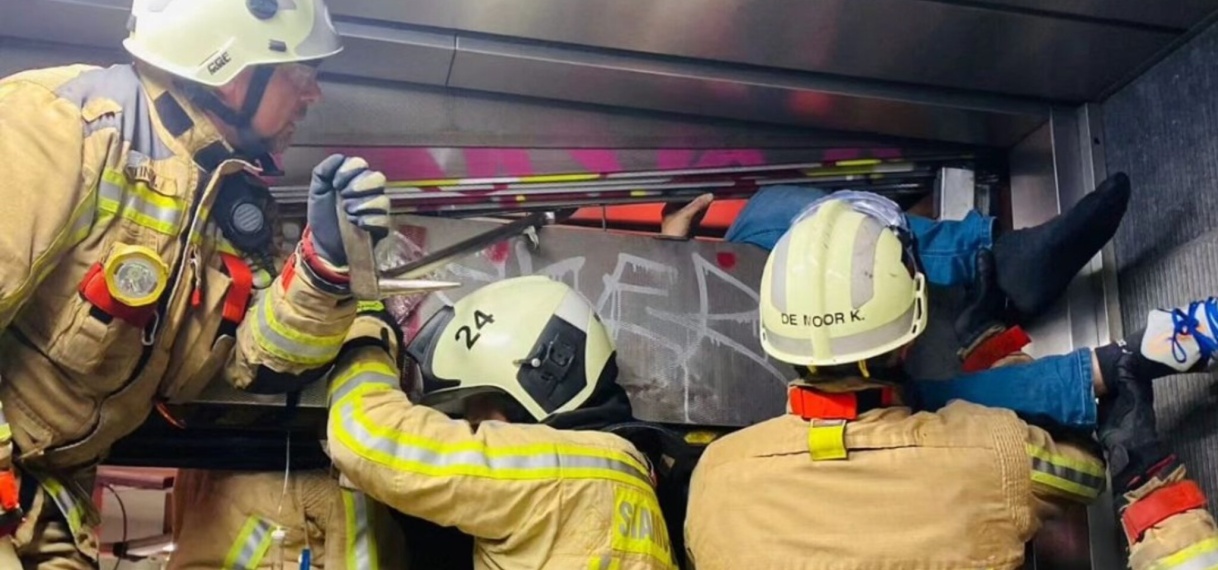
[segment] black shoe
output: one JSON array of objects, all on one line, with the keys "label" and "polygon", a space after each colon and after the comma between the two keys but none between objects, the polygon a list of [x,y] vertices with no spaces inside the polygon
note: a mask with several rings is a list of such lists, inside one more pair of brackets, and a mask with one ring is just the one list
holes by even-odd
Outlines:
[{"label": "black shoe", "polygon": [[1130,195],[1129,177],[1122,173],[1117,173],[1107,179],[1070,210],[1041,225],[1002,234],[996,238],[993,249],[996,264],[998,285],[1011,301],[1011,306],[1025,318],[1033,318],[1043,313],[1062,295],[1072,279],[1114,235],[1127,208]]},{"label": "black shoe", "polygon": [[1100,442],[1107,452],[1110,471],[1113,477],[1113,488],[1118,506],[1125,506],[1123,494],[1138,487],[1150,478],[1175,465],[1175,458],[1160,439],[1157,432],[1153,385],[1136,353],[1123,348],[1116,361],[1106,366],[1104,381],[1107,392],[1099,401],[1098,433]]}]

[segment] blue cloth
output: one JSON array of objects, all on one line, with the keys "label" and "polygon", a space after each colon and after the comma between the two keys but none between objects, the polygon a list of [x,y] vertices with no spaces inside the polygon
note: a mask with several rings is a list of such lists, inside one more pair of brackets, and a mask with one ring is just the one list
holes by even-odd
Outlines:
[{"label": "blue cloth", "polygon": [[1029,422],[1041,424],[1051,423],[1073,428],[1094,429],[1097,419],[1097,407],[1092,385],[1092,354],[1090,349],[1080,349],[1070,354],[1044,357],[1029,363],[998,368],[941,381],[912,381],[919,408],[933,411],[942,407],[952,400],[959,399],[983,405],[1010,409]]},{"label": "blue cloth", "polygon": [[[963,220],[935,221],[913,216],[907,218],[918,245],[918,254],[928,281],[939,286],[963,285],[971,282],[975,273],[975,255],[978,249],[992,247],[992,219],[972,211]],[[725,239],[730,242],[749,243],[771,251],[781,237],[789,228],[795,216],[811,203],[827,195],[825,191],[812,187],[777,185],[761,190],[750,199],[726,233]]]},{"label": "blue cloth", "polygon": [[[958,376],[948,380],[912,382],[915,397],[921,409],[936,410],[955,398],[984,405],[1009,409],[1031,422],[1087,429],[1094,428],[1097,413],[1092,384],[1091,354],[1088,348],[1071,354],[1041,358],[1031,363]],[[918,242],[918,253],[928,280],[936,285],[947,286],[967,284],[973,280],[975,272],[975,255],[978,249],[992,247],[992,219],[971,211],[963,221],[935,221],[908,216],[910,228]],[[726,241],[752,244],[770,251],[805,206],[828,194],[816,188],[784,185],[765,188],[750,199],[726,234]]]}]

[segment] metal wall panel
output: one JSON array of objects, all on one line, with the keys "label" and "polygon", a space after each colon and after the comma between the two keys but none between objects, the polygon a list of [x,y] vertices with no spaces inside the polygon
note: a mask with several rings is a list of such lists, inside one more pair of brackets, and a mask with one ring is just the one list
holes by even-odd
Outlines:
[{"label": "metal wall panel", "polygon": [[1028,9],[1100,20],[1110,20],[1183,30],[1191,27],[1218,9],[1218,0],[1182,0],[1160,1],[1132,0],[971,0],[972,4],[988,5],[998,7]]},{"label": "metal wall panel", "polygon": [[1002,101],[989,108],[979,98],[964,102],[942,93],[925,93],[856,84],[844,80],[771,70],[741,69],[708,63],[666,60],[598,51],[583,51],[531,43],[459,36],[449,84],[453,87],[719,117],[822,128],[871,132],[885,135],[998,146],[1012,145],[1043,120],[1046,106]]},{"label": "metal wall panel", "polygon": [[[1176,306],[1185,301],[1218,294],[1218,137],[1218,25],[1208,29],[1103,104],[1108,170],[1128,172],[1134,186],[1130,208],[1116,239],[1124,328],[1132,332],[1144,327],[1147,313],[1154,308]],[[1212,373],[1168,377],[1155,383],[1159,429],[1188,465],[1191,474],[1208,494],[1211,511],[1218,507],[1218,386]]]},{"label": "metal wall panel", "polygon": [[374,0],[336,0],[334,10],[340,14],[554,42],[877,79],[1078,101],[1095,96],[1172,41],[1175,33],[920,0],[772,0],[764,3],[751,0],[581,0],[533,0],[526,2],[495,0],[417,0],[391,3]]},{"label": "metal wall panel", "polygon": [[[1098,155],[1089,148],[1094,144],[1090,108],[1054,110],[1052,119],[1012,150],[1010,157],[1011,189],[1011,224],[1016,228],[1040,224],[1068,209],[1094,188],[1097,172],[1092,160]],[[1116,309],[1110,302],[1116,292],[1109,290],[1115,268],[1104,263],[1105,256],[1099,255],[1073,280],[1062,300],[1026,328],[1034,341],[1028,351],[1035,356],[1059,354],[1107,343],[1111,338],[1109,310]],[[1098,570],[1122,567],[1116,535],[1117,528],[1113,512],[1110,493],[1105,493],[1090,509],[1076,508],[1066,519],[1050,522],[1033,543],[1032,568]]]}]

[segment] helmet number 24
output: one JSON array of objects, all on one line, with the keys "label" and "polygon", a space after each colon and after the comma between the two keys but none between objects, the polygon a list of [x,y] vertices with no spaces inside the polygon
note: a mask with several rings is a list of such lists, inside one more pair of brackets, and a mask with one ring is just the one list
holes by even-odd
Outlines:
[{"label": "helmet number 24", "polygon": [[[482,334],[474,332],[468,324],[459,328],[456,333],[456,340],[464,340],[467,350],[472,349],[475,344],[479,339]],[[484,326],[494,323],[494,319],[493,315],[484,313],[476,309],[474,313],[475,327],[479,332]]]}]

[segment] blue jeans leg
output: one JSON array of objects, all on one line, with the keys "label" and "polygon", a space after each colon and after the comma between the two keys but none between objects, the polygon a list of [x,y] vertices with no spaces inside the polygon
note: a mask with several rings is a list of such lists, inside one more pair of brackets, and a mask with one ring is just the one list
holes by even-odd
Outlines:
[{"label": "blue jeans leg", "polygon": [[911,230],[917,240],[918,254],[929,282],[941,286],[965,285],[972,281],[976,270],[975,256],[978,250],[991,247],[993,242],[992,229],[994,220],[975,211],[970,211],[963,220],[935,221],[914,216],[906,216]]},{"label": "blue jeans leg", "polygon": [[[992,219],[971,211],[963,220],[934,221],[912,216],[908,217],[910,228],[918,242],[918,252],[929,282],[941,286],[950,286],[970,283],[975,273],[975,255],[978,250],[992,246]],[[825,191],[813,187],[786,185],[776,185],[761,190],[748,201],[725,235],[726,242],[749,243],[770,251],[790,227],[794,217],[811,203],[827,195]]]},{"label": "blue jeans leg", "polygon": [[986,406],[1010,409],[1031,423],[1054,424],[1072,428],[1094,429],[1097,416],[1096,402],[1092,385],[1092,354],[1090,349],[1081,349],[1069,354],[1045,357],[1029,363],[993,369],[978,373],[961,375],[948,380],[918,381],[911,382],[912,393],[920,408],[931,411],[941,408],[952,400],[959,399]]},{"label": "blue jeans leg", "polygon": [[725,241],[737,243],[750,243],[768,251],[772,250],[780,238],[790,227],[794,219],[806,206],[829,194],[817,188],[807,186],[775,185],[760,190],[749,199],[725,234]]}]

